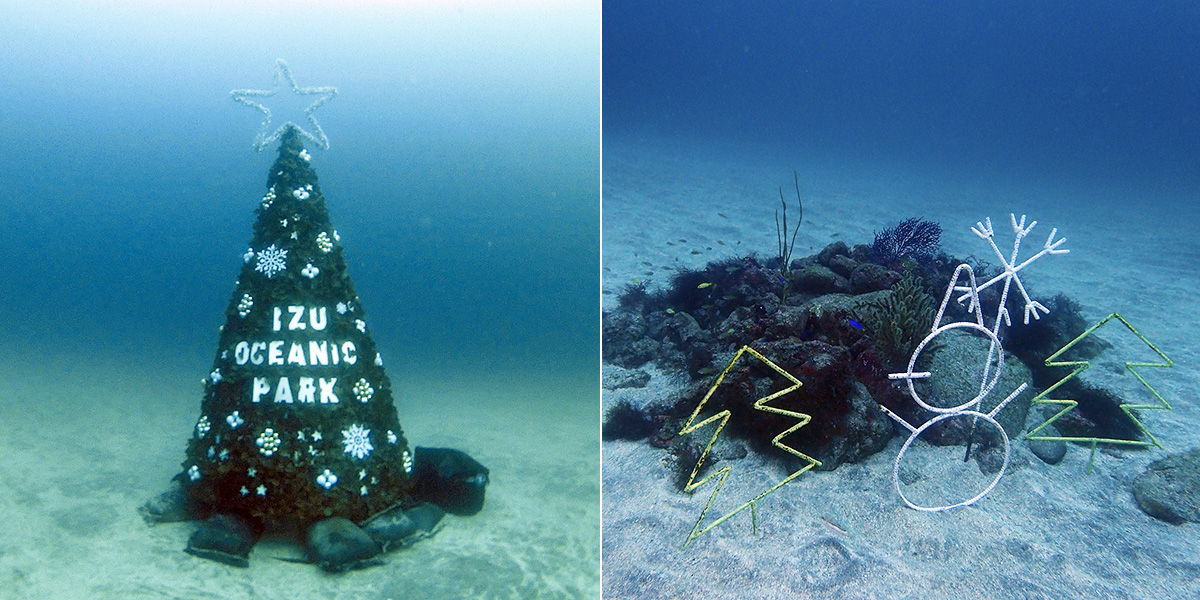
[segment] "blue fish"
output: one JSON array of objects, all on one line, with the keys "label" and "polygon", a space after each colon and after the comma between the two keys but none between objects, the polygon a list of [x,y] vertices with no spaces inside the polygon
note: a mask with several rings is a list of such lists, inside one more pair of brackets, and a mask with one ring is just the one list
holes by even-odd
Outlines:
[{"label": "blue fish", "polygon": [[857,321],[853,319],[848,319],[848,323],[853,327],[859,330],[864,330],[864,328],[862,324]]}]

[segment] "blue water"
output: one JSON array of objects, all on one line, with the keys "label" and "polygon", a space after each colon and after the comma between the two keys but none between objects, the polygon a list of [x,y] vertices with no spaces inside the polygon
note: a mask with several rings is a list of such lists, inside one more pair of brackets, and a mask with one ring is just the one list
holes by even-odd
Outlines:
[{"label": "blue water", "polygon": [[[145,361],[156,355],[183,356],[201,377],[215,351],[216,335],[251,233],[254,208],[263,194],[275,147],[260,154],[250,148],[262,115],[229,99],[230,89],[270,89],[276,58],[286,58],[299,86],[337,86],[341,95],[314,113],[332,142],[329,150],[310,149],[332,217],[346,247],[349,269],[392,373],[467,368],[572,378],[594,391],[598,356],[599,189],[599,7],[581,3],[550,7],[529,3],[225,3],[74,2],[61,4],[17,1],[0,8],[0,211],[4,339],[44,350],[66,346]],[[276,112],[275,124],[298,119],[312,97],[293,97],[286,89],[265,102]]]},{"label": "blue water", "polygon": [[825,155],[907,162],[946,171],[1000,171],[1020,177],[1062,176],[1106,182],[1117,181],[1195,193],[1200,181],[1200,5],[1190,2],[1068,1],[957,2],[699,1],[668,0],[654,3],[606,2],[604,8],[604,136],[651,133],[707,141],[733,139],[746,144],[808,149]]}]

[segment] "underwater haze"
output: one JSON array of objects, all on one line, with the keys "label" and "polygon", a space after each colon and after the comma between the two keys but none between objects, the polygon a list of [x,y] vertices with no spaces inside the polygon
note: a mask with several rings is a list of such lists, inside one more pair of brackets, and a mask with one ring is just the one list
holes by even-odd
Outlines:
[{"label": "underwater haze", "polygon": [[969,171],[1000,169],[1027,177],[1071,176],[1144,181],[1153,185],[1194,190],[1200,185],[1200,35],[1200,6],[1190,2],[1069,1],[957,2],[743,2],[671,0],[653,3],[608,2],[604,7],[604,124],[606,138],[632,132],[678,135],[693,139],[732,139],[751,145],[809,149],[821,155],[899,162],[942,170]]},{"label": "underwater haze", "polygon": [[[344,238],[353,277],[383,345],[394,347],[392,368],[412,366],[520,369],[530,365],[594,371],[598,333],[599,27],[596,3],[489,2],[427,3],[285,2],[77,2],[7,2],[1,22],[0,167],[7,174],[0,196],[8,260],[1,306],[13,317],[5,334],[46,343],[96,341],[130,351],[147,346],[208,355],[250,233],[254,207],[264,191],[275,148],[257,154],[250,147],[263,115],[228,98],[232,89],[271,89],[276,58],[287,60],[299,86],[336,86],[341,95],[314,113],[332,142],[329,151],[312,150],[335,224]],[[281,93],[273,97],[274,125],[290,119],[309,127],[302,112],[314,97]]]},{"label": "underwater haze", "polygon": [[[193,598],[595,597],[599,592],[599,371],[600,4],[598,0],[288,1],[11,0],[0,4],[0,315],[0,519],[16,523],[0,540],[0,597]],[[386,557],[386,565],[333,577],[304,562],[303,547],[290,538],[267,539],[255,546],[249,570],[235,569],[183,553],[196,523],[145,524],[136,509],[168,486],[201,417],[202,380],[213,368],[218,341],[279,144],[254,151],[264,114],[231,100],[231,90],[272,90],[277,59],[285,59],[298,87],[336,86],[339,95],[312,113],[331,142],[327,151],[305,141],[355,288],[386,369],[404,433],[414,446],[461,449],[491,470],[484,509],[471,517],[448,516],[436,537]],[[285,81],[274,96],[257,99],[274,112],[269,133],[288,120],[312,131],[304,112],[317,96],[296,95]]]}]

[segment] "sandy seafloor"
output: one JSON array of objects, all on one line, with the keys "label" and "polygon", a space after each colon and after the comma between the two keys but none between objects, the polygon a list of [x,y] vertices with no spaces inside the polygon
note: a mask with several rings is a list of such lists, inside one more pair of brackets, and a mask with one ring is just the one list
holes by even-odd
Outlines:
[{"label": "sandy seafloor", "polygon": [[248,570],[190,557],[183,550],[194,523],[146,525],[136,508],[160,491],[180,467],[186,440],[198,415],[205,361],[137,347],[47,347],[0,345],[0,560],[0,599],[256,598],[593,598],[599,595],[599,493],[596,389],[577,382],[530,375],[463,372],[406,377],[389,370],[401,420],[411,444],[464,449],[492,471],[484,509],[472,517],[447,516],[437,536],[388,555],[388,565],[331,576],[312,565],[282,562],[273,557],[301,557],[301,549],[287,540],[263,540],[253,549]]},{"label": "sandy seafloor", "polygon": [[[1151,187],[1106,183],[1082,184],[1022,173],[974,175],[699,141],[605,135],[603,220],[604,309],[613,309],[617,292],[632,279],[664,284],[675,266],[699,267],[707,261],[751,251],[768,258],[776,252],[774,216],[780,185],[792,203],[792,169],[798,169],[805,214],[794,256],[808,256],[838,238],[850,244],[871,242],[874,232],[916,215],[942,224],[944,249],[958,256],[975,255],[997,264],[990,250],[968,227],[990,215],[1002,250],[1011,251],[1010,211],[1040,221],[1023,246],[1022,257],[1039,250],[1054,226],[1071,254],[1043,258],[1021,274],[1037,299],[1062,291],[1082,303],[1085,317],[1093,322],[1118,310],[1175,362],[1175,369],[1148,370],[1146,377],[1173,406],[1173,411],[1142,411],[1143,420],[1166,448],[1146,451],[1122,450],[1097,452],[1093,474],[1086,474],[1088,451],[1075,445],[1057,467],[1044,464],[1015,440],[1009,470],[992,493],[973,506],[935,514],[905,508],[892,486],[893,463],[905,438],[896,436],[882,453],[831,472],[809,472],[759,502],[757,537],[747,510],[680,550],[712,490],[713,481],[690,497],[674,490],[663,452],[643,442],[603,442],[603,591],[611,598],[812,598],[883,599],[1200,598],[1200,525],[1171,526],[1139,511],[1130,490],[1133,479],[1154,459],[1200,446],[1200,363],[1196,310],[1199,210],[1194,197],[1169,198]],[[927,497],[955,498],[956,488],[982,490],[980,473],[960,470],[962,449],[939,453],[919,441],[905,458],[904,467],[920,472]],[[752,453],[748,458],[725,462],[734,468],[706,523],[786,476],[781,466]],[[1144,400],[1147,394],[1127,375],[1116,377],[1123,360],[1153,359],[1136,339],[1111,324],[1102,336],[1116,346],[1097,360],[1117,391]],[[671,375],[649,368],[653,376],[646,389],[603,390],[605,407],[623,397],[639,405],[659,401],[671,391]]]}]

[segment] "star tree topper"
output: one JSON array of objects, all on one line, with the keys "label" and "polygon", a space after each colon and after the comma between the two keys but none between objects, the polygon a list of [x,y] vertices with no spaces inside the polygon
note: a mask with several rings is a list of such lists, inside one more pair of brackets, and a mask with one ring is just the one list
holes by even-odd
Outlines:
[{"label": "star tree topper", "polygon": [[[254,148],[260,152],[279,140],[289,126],[295,127],[301,135],[323,150],[328,150],[329,142],[323,130],[313,115],[315,111],[337,95],[337,88],[328,86],[318,87],[298,87],[286,62],[278,58],[274,74],[274,87],[270,90],[231,90],[230,95],[234,101],[260,111],[264,116],[261,128],[254,141]],[[290,85],[292,92],[297,95],[313,95],[319,97],[305,109],[304,113],[312,129],[312,133],[290,121],[284,122],[268,135],[271,127],[272,113],[270,109],[253,99],[274,96],[279,90],[283,81]]]}]

